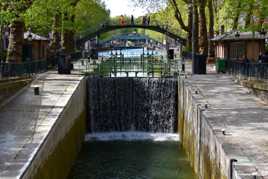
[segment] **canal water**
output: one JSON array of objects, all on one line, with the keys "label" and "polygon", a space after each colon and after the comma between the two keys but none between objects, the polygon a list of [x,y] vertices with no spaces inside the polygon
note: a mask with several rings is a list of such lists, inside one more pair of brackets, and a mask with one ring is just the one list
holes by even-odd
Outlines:
[{"label": "canal water", "polygon": [[196,178],[183,150],[178,142],[164,142],[142,141],[94,141],[90,142],[86,142],[83,147],[81,152],[71,172],[69,179],[196,179]]},{"label": "canal water", "polygon": [[[119,78],[117,74],[115,78],[108,78],[98,77],[88,78],[88,111],[89,117],[87,122],[90,133],[85,137],[85,141],[77,160],[74,165],[68,179],[196,179],[195,175],[180,144],[178,134],[176,134],[177,120],[177,83],[175,79],[171,78]],[[116,53],[123,53],[125,57],[138,57],[143,53],[143,49],[130,49]],[[112,52],[104,52],[101,56],[109,56]],[[156,52],[148,51],[156,56],[162,54],[156,54]]]}]

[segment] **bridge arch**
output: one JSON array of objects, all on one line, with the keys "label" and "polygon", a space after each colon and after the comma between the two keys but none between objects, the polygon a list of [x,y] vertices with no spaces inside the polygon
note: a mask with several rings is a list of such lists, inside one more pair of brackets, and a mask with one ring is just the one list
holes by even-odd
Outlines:
[{"label": "bridge arch", "polygon": [[158,32],[166,35],[173,39],[177,40],[179,42],[183,45],[187,44],[186,43],[186,39],[180,36],[169,31],[165,28],[162,27],[158,25],[106,25],[94,32],[89,34],[84,37],[81,38],[77,40],[78,45],[81,45],[87,41],[91,39],[104,33],[120,29],[133,28],[147,29],[150,30]]}]

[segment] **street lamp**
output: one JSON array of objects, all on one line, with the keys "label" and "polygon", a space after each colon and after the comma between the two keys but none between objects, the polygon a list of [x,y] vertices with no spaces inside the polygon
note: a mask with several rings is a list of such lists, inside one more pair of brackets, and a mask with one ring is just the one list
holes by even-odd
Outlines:
[{"label": "street lamp", "polygon": [[267,31],[263,28],[259,31],[260,35],[265,36],[267,33]]},{"label": "street lamp", "polygon": [[240,35],[239,31],[236,31],[235,36],[237,38],[241,37],[240,36]]},{"label": "street lamp", "polygon": [[27,39],[28,47],[28,54],[27,55],[28,61],[31,61],[32,59],[32,43],[33,37],[32,33],[31,28],[29,28],[28,33]]},{"label": "street lamp", "polygon": [[29,29],[28,34],[27,40],[30,42],[31,42],[33,37],[32,34],[31,29]]}]

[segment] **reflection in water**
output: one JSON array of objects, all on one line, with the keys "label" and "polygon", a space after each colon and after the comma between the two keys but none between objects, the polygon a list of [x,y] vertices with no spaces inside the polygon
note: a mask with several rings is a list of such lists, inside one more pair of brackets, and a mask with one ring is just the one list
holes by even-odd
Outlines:
[{"label": "reflection in water", "polygon": [[183,151],[178,142],[160,142],[138,141],[134,142],[113,141],[111,142],[89,142],[85,143],[83,148],[69,178],[72,179],[195,179],[192,169],[189,164]]}]

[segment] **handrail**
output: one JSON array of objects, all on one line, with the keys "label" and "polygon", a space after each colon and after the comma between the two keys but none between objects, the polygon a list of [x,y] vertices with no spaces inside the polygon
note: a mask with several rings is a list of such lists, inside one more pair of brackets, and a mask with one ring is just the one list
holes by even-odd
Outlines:
[{"label": "handrail", "polygon": [[260,80],[268,80],[268,63],[257,63],[251,62],[247,63],[242,61],[230,60],[226,60],[226,69],[229,74],[242,78],[250,78]]},{"label": "handrail", "polygon": [[47,60],[37,60],[39,61],[34,61],[19,63],[11,63],[5,62],[0,63],[0,75],[3,77],[10,77],[30,75],[46,71],[47,69]]}]

